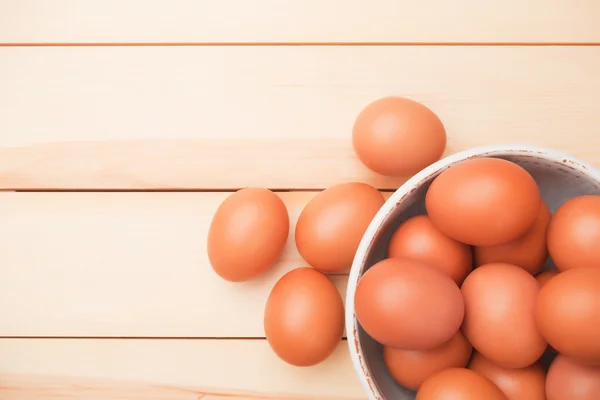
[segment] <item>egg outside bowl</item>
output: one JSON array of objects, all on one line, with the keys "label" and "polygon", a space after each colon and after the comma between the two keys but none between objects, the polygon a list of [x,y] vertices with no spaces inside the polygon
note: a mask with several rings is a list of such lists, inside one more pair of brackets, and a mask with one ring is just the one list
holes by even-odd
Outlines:
[{"label": "egg outside bowl", "polygon": [[[600,194],[600,172],[593,167],[575,158],[557,151],[538,147],[518,145],[499,145],[475,148],[451,155],[435,163],[416,174],[398,189],[386,202],[373,219],[363,237],[356,253],[350,273],[346,297],[346,327],[351,358],[362,385],[371,400],[415,400],[415,392],[398,385],[390,376],[384,364],[381,345],[365,333],[355,316],[354,307],[354,298],[358,280],[369,267],[386,258],[388,245],[392,234],[399,225],[410,217],[425,213],[425,194],[434,178],[453,165],[475,158],[493,157],[509,160],[525,168],[535,179],[540,189],[542,197],[552,212],[569,199],[583,194]],[[552,261],[549,257],[543,269],[554,269]]]}]

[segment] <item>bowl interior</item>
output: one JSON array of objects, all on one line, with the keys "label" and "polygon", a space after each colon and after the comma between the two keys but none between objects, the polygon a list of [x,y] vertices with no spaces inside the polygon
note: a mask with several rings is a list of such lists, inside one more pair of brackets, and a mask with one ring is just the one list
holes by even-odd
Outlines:
[{"label": "bowl interior", "polygon": [[[557,155],[550,155],[539,152],[522,152],[498,151],[474,156],[477,157],[494,157],[506,159],[522,166],[533,176],[540,188],[542,197],[552,212],[567,200],[573,197],[585,194],[599,194],[600,180],[598,174],[594,169],[575,160]],[[372,265],[386,258],[388,245],[392,234],[401,223],[411,217],[425,213],[425,194],[434,177],[457,162],[451,162],[420,180],[408,194],[398,200],[377,230],[369,245],[357,276],[361,275]],[[359,374],[365,374],[361,377],[372,399],[380,399],[411,400],[415,399],[415,393],[399,385],[392,379],[384,365],[382,354],[382,346],[369,337],[355,319],[354,324],[356,331],[355,339],[356,351],[361,364]],[[543,269],[554,269],[554,264],[549,257]]]}]

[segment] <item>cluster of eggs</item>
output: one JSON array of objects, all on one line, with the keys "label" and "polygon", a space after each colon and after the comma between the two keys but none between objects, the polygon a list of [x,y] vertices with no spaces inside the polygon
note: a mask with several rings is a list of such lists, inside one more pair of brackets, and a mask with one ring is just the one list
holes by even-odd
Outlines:
[{"label": "cluster of eggs", "polygon": [[[465,161],[450,167],[434,179],[425,195],[426,214],[413,217],[403,222],[392,235],[386,258],[370,267],[359,280],[355,295],[355,315],[367,334],[383,345],[383,359],[390,374],[401,386],[417,391],[417,400],[475,399],[506,400],[600,400],[600,246],[600,195],[586,195],[575,197],[562,204],[553,215],[542,199],[536,181],[525,169],[507,160],[496,158],[479,158]],[[545,353],[552,357],[558,354],[548,371],[540,360]],[[549,255],[558,268],[542,271]]]},{"label": "cluster of eggs", "polygon": [[[264,328],[266,337],[271,347],[281,359],[295,366],[310,366],[319,363],[328,357],[342,340],[344,325],[344,305],[337,288],[327,274],[347,272],[363,234],[371,220],[384,203],[384,197],[377,189],[364,183],[350,182],[332,186],[319,193],[304,207],[295,225],[295,243],[299,253],[310,267],[299,267],[288,272],[277,281],[267,299],[264,314]],[[259,188],[244,188],[229,196],[221,205],[214,216],[208,235],[208,255],[213,268],[220,277],[233,282],[245,281],[259,276],[276,263],[280,258],[289,235],[290,221],[285,204],[277,194],[267,189]]]},{"label": "cluster of eggs", "polygon": [[[371,185],[360,182],[342,182],[320,192],[305,205],[296,222],[294,236],[296,248],[308,266],[296,268],[282,276],[273,287],[267,299],[264,314],[265,335],[274,352],[287,363],[298,366],[310,366],[322,362],[333,352],[342,339],[344,328],[344,308],[342,299],[329,274],[348,273],[362,237],[371,221],[386,200],[381,192]],[[233,282],[241,282],[256,278],[272,267],[280,258],[290,233],[291,223],[286,205],[276,193],[266,188],[246,187],[228,196],[218,208],[211,222],[208,234],[207,254],[213,269],[223,279]],[[446,132],[440,120],[429,108],[415,101],[399,97],[387,97],[370,103],[357,117],[353,129],[353,146],[359,159],[374,171],[389,176],[409,176],[442,157],[446,144]]]},{"label": "cluster of eggs", "polygon": [[[392,377],[403,386],[417,391],[418,400],[475,399],[510,399],[586,400],[600,399],[600,246],[594,246],[600,237],[600,196],[582,196],[567,202],[552,215],[541,197],[535,180],[521,167],[503,159],[483,158],[457,164],[436,177],[425,196],[427,213],[407,220],[395,232],[389,245],[388,258],[370,267],[357,284],[354,307],[356,316],[364,330],[382,345],[384,361]],[[321,191],[303,208],[295,224],[294,242],[306,264],[283,275],[272,288],[264,309],[264,333],[273,351],[284,361],[295,366],[312,366],[327,359],[341,341],[344,328],[344,304],[329,274],[347,273],[366,229],[385,201],[379,190],[362,182],[344,182]],[[257,278],[279,261],[292,226],[287,208],[277,193],[265,188],[244,188],[230,195],[218,208],[209,227],[207,253],[214,271],[225,280],[239,282]],[[353,147],[360,161],[370,169],[383,175],[408,177],[441,158],[446,148],[446,131],[441,121],[428,107],[406,98],[390,97],[371,102],[358,116],[353,126]],[[559,352],[548,373],[539,360],[544,352]],[[549,254],[559,269],[541,271]]]}]

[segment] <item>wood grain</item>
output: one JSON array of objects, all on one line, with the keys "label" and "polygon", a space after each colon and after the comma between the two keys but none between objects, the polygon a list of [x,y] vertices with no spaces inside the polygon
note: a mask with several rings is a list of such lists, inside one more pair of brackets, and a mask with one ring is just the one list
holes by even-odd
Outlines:
[{"label": "wood grain", "polygon": [[367,3],[359,0],[338,1],[334,0],[312,0],[301,2],[225,0],[217,2],[186,0],[107,0],[95,2],[82,2],[75,0],[56,0],[49,2],[42,0],[0,0],[0,43],[146,43],[167,42],[190,43],[254,43],[258,42],[277,43],[335,42],[344,43],[381,43],[466,42],[487,43],[518,42],[564,43],[600,41],[600,32],[597,28],[600,5],[595,0],[508,0],[501,2],[484,2],[476,0],[461,0],[450,2],[435,0],[374,0]]},{"label": "wood grain", "polygon": [[228,389],[216,389],[184,388],[168,385],[156,385],[125,382],[118,380],[109,380],[70,378],[42,375],[28,375],[0,374],[0,395],[3,400],[61,400],[68,399],[103,400],[276,400],[345,400],[356,399],[360,397],[325,397],[309,395],[300,395],[253,393]]},{"label": "wood grain", "polygon": [[367,181],[381,188],[395,188],[404,181],[374,175],[358,162],[351,147],[351,131],[355,116],[370,100],[389,95],[404,95],[429,105],[445,123],[449,136],[448,153],[480,145],[514,142],[551,147],[565,151],[600,166],[600,118],[596,106],[600,85],[600,52],[597,47],[478,47],[461,46],[403,47],[349,47],[106,47],[0,48],[0,173],[0,189],[229,189],[252,185],[279,188],[319,189],[344,180]]},{"label": "wood grain", "polygon": [[[316,194],[312,192],[279,193],[288,208],[292,225],[288,242],[279,262],[263,276],[244,283],[227,282],[218,277],[211,268],[206,252],[206,236],[214,211],[230,193],[18,193],[0,192],[0,313],[2,317],[0,336],[177,337],[264,337],[263,322],[264,305],[272,286],[287,271],[307,265],[296,250],[294,239],[295,222],[304,205]],[[345,300],[347,276],[331,276]]]},{"label": "wood grain", "polygon": [[346,343],[342,342],[331,356],[321,364],[308,368],[293,367],[278,359],[264,340],[184,340],[36,339],[0,339],[0,397],[4,400],[54,400],[75,398],[89,400],[135,399],[140,400],[215,400],[219,399],[256,400],[270,399],[293,400],[311,399],[316,400],[351,400],[365,398],[350,361]]}]

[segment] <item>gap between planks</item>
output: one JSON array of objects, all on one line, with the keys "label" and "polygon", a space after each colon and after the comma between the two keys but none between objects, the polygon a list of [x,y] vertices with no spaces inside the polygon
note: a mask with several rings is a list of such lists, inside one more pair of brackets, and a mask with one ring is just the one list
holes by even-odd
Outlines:
[{"label": "gap between planks", "polygon": [[[224,341],[233,340],[237,341],[260,340],[266,340],[266,337],[188,337],[180,336],[182,337],[154,336],[44,336],[36,335],[34,336],[0,336],[0,340],[5,339],[30,339],[53,340],[137,340],[213,340]],[[348,340],[344,336],[343,340]]]},{"label": "gap between planks", "polygon": [[255,42],[251,43],[243,42],[167,42],[150,42],[146,43],[138,42],[118,42],[96,43],[91,42],[87,43],[0,43],[0,47],[212,47],[216,46],[223,47],[296,47],[350,46],[357,47],[363,46],[372,47],[441,46],[489,47],[549,47],[600,46],[600,42],[488,42],[490,43],[480,42]]},{"label": "gap between planks", "polygon": [[[36,193],[52,192],[61,193],[75,193],[79,192],[86,193],[140,193],[138,192],[147,193],[173,192],[188,193],[232,193],[245,187],[235,187],[237,188],[221,189],[140,189],[65,189],[0,189],[0,192]],[[273,192],[278,193],[303,192],[317,192],[325,189],[325,187],[321,188],[302,189],[302,188],[285,189],[279,188],[266,188],[269,189]],[[398,188],[391,188],[389,189],[377,189],[383,193],[394,193]]]}]

